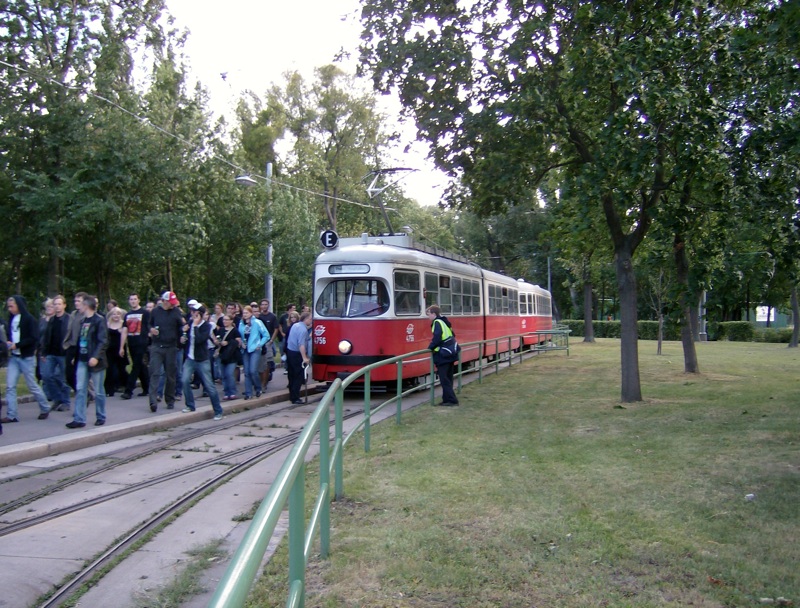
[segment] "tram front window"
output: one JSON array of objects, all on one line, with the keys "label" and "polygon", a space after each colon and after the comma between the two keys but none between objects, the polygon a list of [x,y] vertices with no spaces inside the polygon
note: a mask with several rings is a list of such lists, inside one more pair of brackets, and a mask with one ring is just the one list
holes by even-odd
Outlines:
[{"label": "tram front window", "polygon": [[344,317],[379,316],[388,311],[390,301],[388,291],[384,283],[378,280],[366,280],[362,279],[354,280],[341,279],[333,281],[327,285],[317,300],[315,307],[316,314],[325,317]]}]

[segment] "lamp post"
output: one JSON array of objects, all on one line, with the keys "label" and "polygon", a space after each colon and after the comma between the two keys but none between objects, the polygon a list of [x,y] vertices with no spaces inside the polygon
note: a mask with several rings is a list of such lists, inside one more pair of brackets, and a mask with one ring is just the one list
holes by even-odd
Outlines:
[{"label": "lamp post", "polygon": [[[273,247],[271,241],[267,246],[265,253],[265,257],[267,268],[264,278],[264,296],[270,303],[274,311],[273,290],[273,279],[271,271],[272,267]],[[269,204],[271,197],[271,183],[273,168],[272,162],[267,162],[265,170],[267,192],[268,194],[268,212],[269,210]],[[235,178],[235,182],[239,185],[250,187],[256,186],[259,183],[249,175],[240,175]],[[271,235],[272,219],[268,220],[268,227]]]}]

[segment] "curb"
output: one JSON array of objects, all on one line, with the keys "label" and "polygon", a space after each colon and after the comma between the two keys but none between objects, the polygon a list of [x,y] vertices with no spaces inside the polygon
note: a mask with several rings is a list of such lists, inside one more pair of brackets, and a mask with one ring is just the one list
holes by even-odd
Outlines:
[{"label": "curb", "polygon": [[[74,431],[55,437],[8,445],[0,447],[0,467],[19,464],[68,452],[95,446],[114,441],[213,418],[213,409],[209,406],[205,406],[193,412],[185,413],[178,410],[171,414],[112,425],[88,428],[84,430]],[[240,399],[228,402],[221,402],[224,414],[230,414],[265,406],[288,400],[288,392],[279,392],[248,400]]]}]

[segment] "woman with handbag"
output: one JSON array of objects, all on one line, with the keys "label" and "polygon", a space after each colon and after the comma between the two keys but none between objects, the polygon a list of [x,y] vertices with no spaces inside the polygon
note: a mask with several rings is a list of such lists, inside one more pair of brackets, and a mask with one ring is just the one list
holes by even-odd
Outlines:
[{"label": "woman with handbag", "polygon": [[218,349],[215,355],[219,362],[222,374],[224,400],[228,401],[236,399],[236,390],[235,371],[239,357],[240,349],[242,345],[242,341],[238,329],[235,327],[233,318],[226,314],[222,318],[222,326],[215,329],[218,340]]},{"label": "woman with handbag", "polygon": [[433,353],[433,360],[439,376],[442,389],[442,402],[438,405],[447,406],[458,406],[459,402],[453,388],[454,370],[454,365],[458,358],[459,348],[450,322],[446,317],[442,316],[440,306],[432,305],[425,311],[431,321],[431,327],[433,335],[432,340],[428,347]]}]

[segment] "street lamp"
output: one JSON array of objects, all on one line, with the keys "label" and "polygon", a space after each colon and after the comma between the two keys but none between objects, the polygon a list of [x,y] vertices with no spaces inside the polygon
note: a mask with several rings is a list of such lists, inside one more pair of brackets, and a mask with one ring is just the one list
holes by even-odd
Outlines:
[{"label": "street lamp", "polygon": [[[273,280],[271,272],[272,265],[273,247],[271,241],[267,246],[265,254],[265,258],[267,265],[267,269],[264,279],[264,296],[274,308],[273,293]],[[240,175],[235,178],[235,183],[245,187],[254,187],[259,183],[249,175]],[[265,170],[266,180],[266,186],[269,194],[271,187],[273,166],[271,162],[267,162]],[[268,219],[268,225],[271,234],[272,221]]]}]

